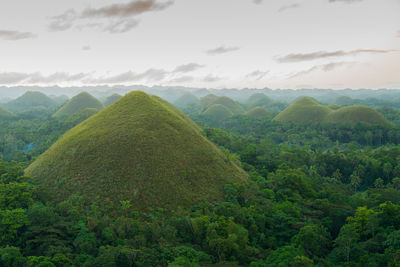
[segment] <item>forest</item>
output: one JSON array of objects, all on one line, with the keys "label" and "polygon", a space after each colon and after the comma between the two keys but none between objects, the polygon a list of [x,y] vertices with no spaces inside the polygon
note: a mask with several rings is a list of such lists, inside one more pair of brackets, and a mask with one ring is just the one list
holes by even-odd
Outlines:
[{"label": "forest", "polygon": [[[328,120],[315,121],[277,120],[276,116],[289,105],[278,100],[253,101],[263,98],[259,95],[241,103],[228,99],[212,96],[173,103],[200,126],[201,135],[216,145],[230,163],[240,166],[249,176],[248,183],[233,182],[223,185],[223,201],[204,200],[189,206],[177,206],[173,209],[160,206],[136,209],[134,201],[124,200],[117,203],[102,198],[90,199],[86,195],[72,194],[64,201],[49,200],[34,178],[27,175],[25,169],[70,129],[84,125],[90,119],[99,119],[102,113],[122,105],[124,97],[102,110],[104,105],[94,101],[95,108],[88,104],[93,99],[87,100],[80,111],[59,116],[52,115],[59,110],[56,104],[40,109],[13,110],[13,116],[0,116],[0,252],[0,266],[182,266],[186,267],[205,266],[400,266],[400,108],[394,105],[376,104],[380,101],[356,100],[344,103],[345,98],[340,98],[327,116],[348,105],[366,105],[379,115],[382,123],[365,123],[359,113],[353,124],[346,114],[347,123],[327,123]],[[261,115],[250,115],[249,111],[255,107],[261,107],[267,111]],[[165,107],[164,102],[153,98],[160,109]],[[61,107],[67,110],[73,98]]]}]

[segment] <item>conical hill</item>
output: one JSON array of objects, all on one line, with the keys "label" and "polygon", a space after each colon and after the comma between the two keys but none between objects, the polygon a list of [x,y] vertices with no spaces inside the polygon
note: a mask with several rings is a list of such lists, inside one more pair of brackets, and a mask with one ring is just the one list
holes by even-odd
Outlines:
[{"label": "conical hill", "polygon": [[99,110],[103,108],[103,106],[100,101],[88,93],[87,92],[83,92],[71,98],[67,103],[66,103],[54,114],[53,115],[54,118],[57,118],[69,116],[83,109],[90,108],[94,108]]},{"label": "conical hill", "polygon": [[39,185],[39,189],[47,193],[49,198],[60,202],[75,193],[84,196],[90,203],[96,199],[111,200],[115,205],[124,200],[129,200],[135,209],[141,210],[153,207],[175,208],[179,206],[188,206],[204,200],[218,201],[223,199],[223,188],[226,183],[235,182],[242,183],[247,181],[247,174],[232,162],[213,144],[202,135],[198,126],[180,111],[162,99],[137,91],[128,94],[107,108],[99,112],[70,130],[26,169],[26,174],[34,178]]}]

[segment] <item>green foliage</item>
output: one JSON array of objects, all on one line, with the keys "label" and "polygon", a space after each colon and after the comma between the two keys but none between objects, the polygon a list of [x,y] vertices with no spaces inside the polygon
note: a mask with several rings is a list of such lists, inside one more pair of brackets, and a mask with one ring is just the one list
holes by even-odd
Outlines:
[{"label": "green foliage", "polygon": [[186,93],[180,97],[175,101],[174,100],[174,105],[179,108],[184,108],[188,106],[194,105],[199,102],[199,99],[197,97],[190,93]]},{"label": "green foliage", "polygon": [[228,108],[225,106],[221,104],[212,104],[206,111],[202,113],[202,116],[206,119],[212,122],[217,122],[215,123],[221,122],[233,116],[234,115],[232,111]]},{"label": "green foliage", "polygon": [[89,108],[94,109],[100,110],[104,107],[103,106],[100,101],[88,93],[87,92],[83,92],[73,97],[66,103],[55,113],[53,115],[54,118],[60,118],[72,115],[80,111],[80,110]]},{"label": "green foliage", "polygon": [[246,112],[246,116],[247,116],[254,119],[265,117],[269,116],[270,114],[265,108],[261,107],[254,107],[254,108]]},{"label": "green foliage", "polygon": [[118,94],[114,94],[109,96],[105,99],[105,100],[103,104],[105,106],[103,107],[107,107],[109,106],[121,98],[122,96]]},{"label": "green foliage", "polygon": [[[177,206],[186,206],[205,199],[214,200],[221,199],[224,184],[228,182],[246,182],[247,175],[201,134],[197,125],[170,104],[156,97],[140,92],[131,92],[113,105],[91,117],[68,132],[26,169],[26,173],[36,179],[43,191],[48,193],[54,200],[61,201],[66,199],[73,193],[77,193],[87,198],[88,203],[98,202],[97,199],[110,200],[117,206],[122,199],[131,201],[133,209],[146,209],[157,206],[173,208]],[[106,205],[102,200],[101,205]]]},{"label": "green foliage", "polygon": [[20,113],[28,111],[32,109],[33,108],[38,108],[53,109],[57,107],[58,105],[54,100],[44,94],[40,92],[30,91],[28,91],[16,99],[11,101],[4,105],[4,107],[8,110],[12,112]]}]

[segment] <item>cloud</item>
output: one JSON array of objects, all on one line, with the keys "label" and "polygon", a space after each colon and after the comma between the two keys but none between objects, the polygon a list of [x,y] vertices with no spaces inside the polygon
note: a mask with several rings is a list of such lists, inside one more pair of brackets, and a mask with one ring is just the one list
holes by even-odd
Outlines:
[{"label": "cloud", "polygon": [[241,48],[237,47],[229,47],[222,46],[212,49],[206,51],[207,54],[211,55],[215,55],[222,54],[239,50]]},{"label": "cloud", "polygon": [[300,7],[301,5],[302,4],[296,3],[294,4],[281,6],[278,11],[278,12],[282,12],[286,11],[290,9],[295,9]]},{"label": "cloud", "polygon": [[114,33],[124,33],[131,30],[139,25],[139,20],[131,18],[147,12],[158,11],[164,10],[173,4],[173,1],[159,2],[155,0],[137,0],[126,3],[109,5],[98,8],[87,8],[80,13],[73,9],[69,9],[62,14],[51,18],[51,21],[48,27],[50,31],[54,32],[67,30],[73,27],[78,22],[82,22],[75,27],[79,29],[92,28],[99,29],[104,32]]},{"label": "cloud", "polygon": [[359,50],[345,51],[341,50],[330,52],[325,51],[321,51],[310,53],[300,54],[302,53],[296,54],[291,54],[278,58],[277,59],[278,62],[283,63],[296,62],[309,61],[313,60],[326,58],[333,57],[354,56],[360,54],[364,54],[368,53],[375,54],[379,54],[393,52],[393,50],[384,50],[364,49],[357,49]]},{"label": "cloud", "polygon": [[57,16],[52,17],[51,20],[52,20],[48,27],[50,31],[56,32],[57,31],[64,31],[70,29],[73,25],[77,18],[77,12],[73,9],[69,9],[62,14]]},{"label": "cloud", "polygon": [[181,77],[175,78],[168,81],[169,84],[176,84],[192,82],[196,79],[195,78],[191,76],[183,76]]},{"label": "cloud", "polygon": [[149,82],[156,82],[160,81],[164,79],[168,73],[164,70],[160,69],[150,69],[142,73],[138,73],[130,71],[125,72],[114,76],[102,78],[95,78],[87,79],[83,82],[85,83],[90,84],[112,84],[132,82],[143,81],[143,80]]},{"label": "cloud", "polygon": [[0,39],[15,41],[16,40],[26,39],[35,38],[36,36],[35,34],[28,32],[11,31],[7,30],[0,30]]},{"label": "cloud", "polygon": [[221,81],[222,79],[221,77],[215,76],[210,74],[208,75],[201,80],[204,82],[209,82],[209,83]]},{"label": "cloud", "polygon": [[313,67],[307,70],[298,72],[290,76],[289,79],[296,78],[302,76],[318,71],[329,72],[341,67],[346,66],[350,66],[356,64],[356,62],[331,62],[331,63],[320,65],[313,66]]},{"label": "cloud", "polygon": [[2,72],[0,75],[0,84],[8,85],[13,84],[31,84],[54,83],[67,82],[78,81],[88,76],[88,74],[84,73],[70,74],[62,72],[57,72],[47,76],[43,75],[39,72],[31,73],[9,72]]},{"label": "cloud", "polygon": [[185,73],[192,72],[204,67],[204,65],[202,65],[195,63],[187,63],[189,64],[184,64],[176,67],[172,72],[175,73]]},{"label": "cloud", "polygon": [[397,37],[400,37],[400,30],[398,30],[397,33]]},{"label": "cloud", "polygon": [[262,0],[253,0],[253,3],[258,4],[260,4],[264,1]]},{"label": "cloud", "polygon": [[364,0],[329,0],[330,3],[338,2],[351,3],[360,2]]},{"label": "cloud", "polygon": [[257,70],[255,71],[254,71],[246,75],[246,78],[250,78],[258,81],[259,80],[263,79],[269,72],[270,71],[263,71]]},{"label": "cloud", "polygon": [[87,45],[83,46],[82,45],[82,50],[87,51],[91,50],[91,47]]},{"label": "cloud", "polygon": [[174,3],[173,1],[169,1],[160,3],[155,0],[138,0],[136,1],[131,1],[127,3],[121,4],[115,4],[102,7],[97,9],[95,8],[88,8],[83,11],[81,17],[85,18],[102,17],[128,17],[133,16],[152,11],[158,11],[166,9]]}]

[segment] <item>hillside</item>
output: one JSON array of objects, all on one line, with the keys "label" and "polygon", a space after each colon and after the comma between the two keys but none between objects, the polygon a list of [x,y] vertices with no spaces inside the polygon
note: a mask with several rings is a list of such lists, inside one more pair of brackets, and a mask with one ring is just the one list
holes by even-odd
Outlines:
[{"label": "hillside", "polygon": [[313,123],[322,122],[323,120],[332,110],[329,108],[320,104],[310,97],[302,97],[297,100],[277,115],[274,119],[275,120],[283,122],[308,123]]},{"label": "hillside", "polygon": [[83,92],[71,98],[67,103],[66,103],[54,114],[53,115],[54,118],[59,118],[69,116],[77,112],[82,109],[89,108],[94,108],[99,110],[103,108],[103,106],[100,101],[88,93],[87,92]]},{"label": "hillside", "polygon": [[254,119],[256,118],[260,118],[265,117],[270,115],[270,114],[265,108],[261,107],[256,107],[246,112],[246,116],[247,116]]},{"label": "hillside", "polygon": [[237,102],[234,101],[230,98],[225,96],[222,96],[218,97],[211,102],[211,105],[218,104],[220,104],[224,106],[230,110],[233,114],[233,115],[237,115],[244,114],[245,112],[244,108]]},{"label": "hillside", "polygon": [[5,109],[1,107],[0,108],[0,118],[4,118],[13,117],[14,115],[12,113]]},{"label": "hillside", "polygon": [[108,96],[103,103],[104,107],[107,107],[115,102],[121,98],[122,96],[118,94],[114,94],[109,96]]},{"label": "hillside", "polygon": [[268,106],[272,101],[269,97],[262,93],[258,93],[251,95],[246,102],[246,106],[250,109],[259,106]]},{"label": "hillside", "polygon": [[229,118],[233,116],[234,115],[228,108],[221,104],[213,104],[204,112],[202,114],[206,119],[211,121],[214,122],[220,122]]},{"label": "hillside", "polygon": [[177,99],[174,103],[175,106],[179,108],[184,108],[190,105],[191,105],[195,104],[199,102],[199,99],[194,95],[190,93],[186,93]]},{"label": "hillside", "polygon": [[46,192],[49,198],[58,201],[64,200],[73,194],[84,195],[90,203],[100,198],[102,203],[112,200],[115,205],[124,200],[130,200],[134,209],[146,209],[152,207],[160,207],[175,208],[179,206],[187,206],[205,200],[223,200],[223,186],[229,182],[246,182],[247,174],[232,162],[213,144],[202,135],[198,126],[181,112],[170,104],[160,98],[137,91],[128,94],[112,105],[89,118],[69,131],[26,169],[26,174],[34,178],[42,192]]},{"label": "hillside", "polygon": [[208,94],[200,99],[198,103],[196,105],[198,109],[200,112],[204,112],[213,102],[214,101],[219,97],[213,94]]},{"label": "hillside", "polygon": [[4,105],[3,106],[9,111],[18,113],[26,111],[36,107],[52,108],[56,108],[58,106],[57,102],[52,99],[46,95],[40,92],[32,91],[28,91],[16,99],[9,102]]},{"label": "hillside", "polygon": [[366,106],[356,105],[351,106],[343,107],[339,109],[332,112],[325,118],[324,123],[332,124],[353,125],[358,123],[362,123],[371,125],[390,126],[391,124],[384,116],[372,108]]}]

